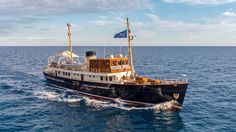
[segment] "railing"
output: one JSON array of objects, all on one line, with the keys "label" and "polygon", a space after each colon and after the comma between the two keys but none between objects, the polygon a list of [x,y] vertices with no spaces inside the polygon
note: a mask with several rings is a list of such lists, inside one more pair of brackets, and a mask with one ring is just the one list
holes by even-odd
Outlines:
[{"label": "railing", "polygon": [[166,77],[160,77],[155,79],[157,79],[162,80],[160,81],[164,84],[175,84],[184,83],[188,83],[188,78],[186,74],[181,74],[179,75],[173,75],[175,76],[171,75],[166,75]]},{"label": "railing", "polygon": [[177,84],[184,83],[188,83],[188,79],[187,78],[185,79],[162,79],[161,82],[163,84]]},{"label": "railing", "polygon": [[[172,76],[174,75],[166,75],[165,73],[165,77],[161,76],[162,77],[158,76],[160,77],[146,76],[136,76],[139,77],[135,79],[138,79],[134,81],[136,82],[142,84],[150,84],[148,83],[153,84],[179,84],[188,83],[188,80],[187,75],[183,74],[179,75]],[[129,81],[129,79],[125,79],[129,82],[133,82],[133,81]]]}]

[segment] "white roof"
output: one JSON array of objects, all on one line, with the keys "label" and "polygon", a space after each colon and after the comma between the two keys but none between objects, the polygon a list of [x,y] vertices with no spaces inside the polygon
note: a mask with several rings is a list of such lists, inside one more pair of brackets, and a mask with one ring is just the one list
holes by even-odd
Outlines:
[{"label": "white roof", "polygon": [[[67,50],[56,54],[55,56],[60,57],[70,57],[70,51]],[[72,52],[72,57],[79,57],[79,56],[73,53]]]}]

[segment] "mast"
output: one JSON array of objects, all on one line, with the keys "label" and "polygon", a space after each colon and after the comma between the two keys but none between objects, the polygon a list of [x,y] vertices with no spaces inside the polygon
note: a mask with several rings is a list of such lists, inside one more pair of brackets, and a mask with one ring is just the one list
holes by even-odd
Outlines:
[{"label": "mast", "polygon": [[131,42],[132,38],[131,33],[130,26],[128,18],[125,20],[127,20],[127,24],[128,36],[128,40],[129,54],[129,64],[131,68],[131,77],[135,76],[134,75],[133,64],[132,51]]},{"label": "mast", "polygon": [[69,42],[70,50],[70,63],[71,65],[73,61],[72,52],[73,54],[72,50],[72,46],[71,35],[71,24],[67,23],[68,31]]}]

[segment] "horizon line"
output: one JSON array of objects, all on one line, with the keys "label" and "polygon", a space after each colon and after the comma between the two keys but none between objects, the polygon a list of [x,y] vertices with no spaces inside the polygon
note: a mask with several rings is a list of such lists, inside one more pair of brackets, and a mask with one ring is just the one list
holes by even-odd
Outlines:
[{"label": "horizon line", "polygon": [[[167,46],[161,45],[144,45],[146,46],[142,45],[135,45],[131,47],[236,47],[236,45],[214,45],[216,46],[212,45],[165,45]],[[1,46],[0,44],[0,47],[67,47],[69,46],[65,46],[57,45],[59,46],[51,45],[43,45],[45,46],[37,45],[32,46],[28,45],[5,45]],[[103,46],[95,45],[97,46],[90,45],[86,46],[82,45],[80,46],[72,46],[75,47],[129,47],[127,46],[117,46],[113,45],[107,46]]]}]

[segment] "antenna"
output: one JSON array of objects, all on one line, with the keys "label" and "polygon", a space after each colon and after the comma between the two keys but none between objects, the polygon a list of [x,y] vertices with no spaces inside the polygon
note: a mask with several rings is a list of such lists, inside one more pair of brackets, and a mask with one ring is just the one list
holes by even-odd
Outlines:
[{"label": "antenna", "polygon": [[105,58],[105,44],[103,50],[104,54],[103,52],[103,58]]}]

